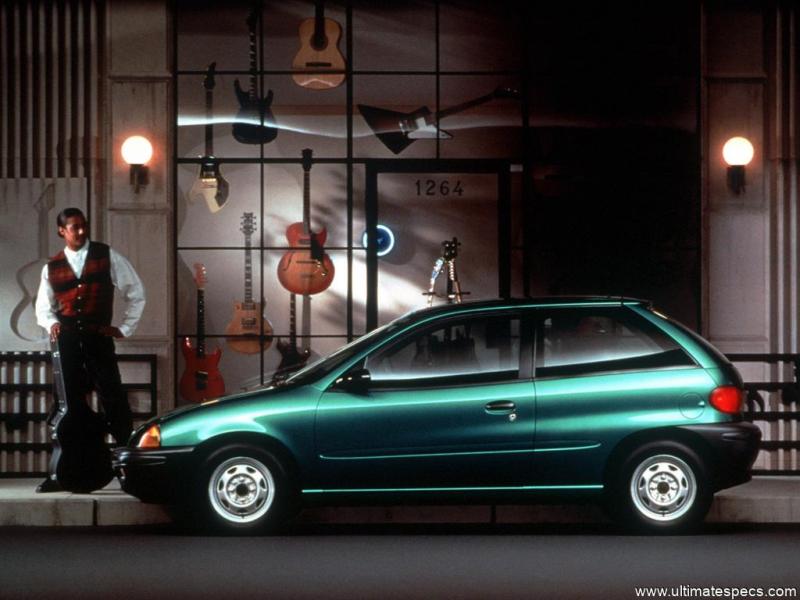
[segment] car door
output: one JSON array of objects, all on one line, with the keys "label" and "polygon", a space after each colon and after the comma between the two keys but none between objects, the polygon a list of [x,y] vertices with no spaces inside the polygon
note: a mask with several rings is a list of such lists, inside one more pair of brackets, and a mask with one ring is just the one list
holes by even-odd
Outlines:
[{"label": "car door", "polygon": [[370,355],[359,365],[369,370],[372,379],[363,393],[343,390],[333,386],[322,395],[317,410],[316,433],[320,486],[337,489],[473,488],[522,485],[530,479],[534,431],[534,403],[530,367],[520,370],[520,360],[530,366],[530,336],[523,337],[519,314],[506,312],[447,318],[422,325]]},{"label": "car door", "polygon": [[616,443],[631,433],[686,422],[681,410],[682,399],[698,388],[708,384],[707,375],[673,339],[625,306],[607,307],[557,307],[541,311],[537,320],[535,385],[537,401],[536,458],[536,479],[538,484],[553,486],[601,486],[607,458]]}]

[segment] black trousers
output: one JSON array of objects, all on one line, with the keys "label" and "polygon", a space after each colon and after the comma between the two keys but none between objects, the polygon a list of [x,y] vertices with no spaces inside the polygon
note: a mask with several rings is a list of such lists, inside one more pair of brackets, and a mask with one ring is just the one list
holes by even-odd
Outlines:
[{"label": "black trousers", "polygon": [[76,417],[87,414],[86,394],[93,390],[97,392],[107,429],[119,445],[125,445],[132,431],[132,419],[130,407],[121,384],[121,379],[116,357],[113,339],[108,336],[68,331],[63,328],[58,338],[69,412]]}]

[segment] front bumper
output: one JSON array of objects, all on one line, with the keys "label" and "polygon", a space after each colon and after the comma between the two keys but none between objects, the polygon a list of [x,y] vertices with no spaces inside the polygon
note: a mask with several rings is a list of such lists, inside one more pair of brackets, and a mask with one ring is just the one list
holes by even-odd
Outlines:
[{"label": "front bumper", "polygon": [[688,430],[702,437],[710,449],[711,471],[713,478],[715,491],[723,489],[744,483],[751,479],[750,470],[758,454],[762,434],[760,429],[754,424],[746,422],[683,426],[682,429]]},{"label": "front bumper", "polygon": [[174,503],[186,495],[191,479],[194,447],[175,447],[151,449],[143,449],[127,447],[121,447],[114,450],[112,464],[125,492],[137,497],[144,502],[169,504]]}]

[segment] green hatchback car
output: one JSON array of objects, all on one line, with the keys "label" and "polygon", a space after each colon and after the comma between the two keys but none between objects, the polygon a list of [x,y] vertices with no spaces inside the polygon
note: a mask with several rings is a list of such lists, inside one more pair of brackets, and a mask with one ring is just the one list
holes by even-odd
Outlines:
[{"label": "green hatchback car", "polygon": [[500,300],[449,305],[412,312],[373,331],[299,371],[278,385],[178,409],[145,423],[115,455],[115,465],[124,490],[146,502],[172,503],[197,523],[228,532],[272,531],[306,504],[437,502],[538,502],[545,498],[592,499],[602,502],[617,519],[638,529],[669,532],[688,528],[704,519],[715,491],[747,481],[759,447],[760,429],[741,419],[744,394],[740,375],[723,355],[691,330],[653,310],[645,300],[606,297]]}]

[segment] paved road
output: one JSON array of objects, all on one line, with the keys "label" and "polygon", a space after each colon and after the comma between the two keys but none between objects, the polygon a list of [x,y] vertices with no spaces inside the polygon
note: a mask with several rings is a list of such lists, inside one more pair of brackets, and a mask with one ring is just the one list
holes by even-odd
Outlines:
[{"label": "paved road", "polygon": [[0,528],[0,598],[136,598],[141,600],[196,598],[243,600],[247,598],[380,598],[549,598],[635,598],[635,586],[793,586],[800,589],[800,527],[756,526],[709,526],[699,535],[675,537],[625,536],[609,526],[328,526],[298,526],[285,536],[252,538],[215,538],[184,535],[167,527],[130,529],[82,528]]}]

